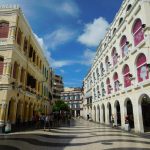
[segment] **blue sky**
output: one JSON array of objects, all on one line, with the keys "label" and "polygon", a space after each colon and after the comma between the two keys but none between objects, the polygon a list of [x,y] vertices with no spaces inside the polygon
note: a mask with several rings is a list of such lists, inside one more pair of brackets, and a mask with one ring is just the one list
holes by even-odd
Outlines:
[{"label": "blue sky", "polygon": [[19,4],[21,7],[35,35],[43,48],[51,66],[53,67],[56,73],[63,76],[65,86],[73,87],[77,87],[82,85],[82,81],[89,69],[97,47],[100,41],[104,36],[106,31],[120,7],[122,0],[31,0],[0,0],[0,4]]}]

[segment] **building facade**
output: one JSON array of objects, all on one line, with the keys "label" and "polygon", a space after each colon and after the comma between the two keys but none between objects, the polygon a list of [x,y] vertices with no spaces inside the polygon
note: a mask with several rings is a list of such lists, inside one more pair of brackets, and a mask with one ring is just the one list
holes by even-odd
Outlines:
[{"label": "building facade", "polygon": [[62,76],[58,75],[56,75],[53,71],[53,84],[52,88],[53,92],[52,91],[53,95],[53,100],[54,102],[61,99],[61,92],[65,91],[64,90],[64,87],[63,80]]},{"label": "building facade", "polygon": [[18,6],[1,6],[0,9],[0,124],[4,124],[5,122],[9,121],[13,124],[17,123],[16,122],[17,118],[19,118],[21,122],[26,122],[31,121],[33,116],[37,113],[42,113],[46,114],[50,113],[50,104],[51,98],[50,87],[49,64],[47,60],[44,56],[43,51],[41,47],[37,41],[30,27],[21,10]]},{"label": "building facade", "polygon": [[[89,113],[94,121],[106,124],[111,124],[111,118],[114,117],[115,123],[118,127],[119,126],[124,129],[126,116],[128,117],[130,126],[135,132],[145,132],[150,131],[150,22],[149,18],[150,2],[149,0],[124,0],[119,11],[116,15],[113,21],[104,38],[100,43],[97,49],[96,55],[90,70],[87,75],[84,79],[84,105],[83,107],[85,119]],[[90,104],[88,103],[90,98]]]},{"label": "building facade", "polygon": [[82,116],[83,104],[83,95],[81,89],[82,88],[64,88],[64,92],[61,93],[61,100],[62,100],[66,101],[64,102],[67,103],[71,111],[72,116],[75,117]]}]

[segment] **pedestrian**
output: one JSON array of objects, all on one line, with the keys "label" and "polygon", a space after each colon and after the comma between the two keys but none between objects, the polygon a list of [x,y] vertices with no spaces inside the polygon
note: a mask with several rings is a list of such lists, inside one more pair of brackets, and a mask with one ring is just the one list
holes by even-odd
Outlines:
[{"label": "pedestrian", "polygon": [[114,115],[112,113],[111,117],[111,121],[112,127],[115,127]]},{"label": "pedestrian", "polygon": [[49,115],[46,115],[44,125],[44,132],[47,126],[49,130],[50,126]]},{"label": "pedestrian", "polygon": [[126,116],[125,117],[125,129],[126,131],[130,131],[129,119],[128,115]]}]

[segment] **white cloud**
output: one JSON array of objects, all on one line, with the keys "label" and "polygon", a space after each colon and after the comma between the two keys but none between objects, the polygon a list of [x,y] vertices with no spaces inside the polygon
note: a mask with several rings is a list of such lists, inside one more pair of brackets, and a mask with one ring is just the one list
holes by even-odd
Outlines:
[{"label": "white cloud", "polygon": [[36,39],[40,45],[42,49],[45,49],[44,41],[43,38],[39,37],[37,34],[33,33]]},{"label": "white cloud", "polygon": [[46,46],[47,48],[51,48],[53,49],[60,45],[61,45],[69,41],[75,36],[75,32],[69,29],[63,28],[59,28],[61,29],[58,29],[49,34],[44,37],[44,42],[45,40]]},{"label": "white cloud", "polygon": [[99,19],[94,19],[93,23],[89,23],[85,25],[84,29],[84,33],[79,36],[78,39],[79,42],[86,45],[87,46],[98,46],[98,45],[100,41],[101,40],[103,39],[107,29],[109,26],[108,22],[102,17],[97,18]]},{"label": "white cloud", "polygon": [[60,68],[65,66],[69,66],[70,65],[75,64],[75,62],[71,60],[57,60],[53,59],[52,61],[51,59],[51,63],[52,67],[56,68]]},{"label": "white cloud", "polygon": [[83,57],[82,55],[83,58],[81,62],[81,64],[87,65],[87,66],[91,65],[95,55],[95,51],[89,50],[91,49],[86,49],[84,52]]}]

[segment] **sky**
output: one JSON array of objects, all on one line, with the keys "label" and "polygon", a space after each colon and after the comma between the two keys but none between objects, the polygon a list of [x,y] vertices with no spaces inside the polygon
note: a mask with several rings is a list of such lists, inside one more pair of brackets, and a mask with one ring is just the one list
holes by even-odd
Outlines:
[{"label": "sky", "polygon": [[96,51],[98,45],[103,38],[106,32],[114,18],[121,5],[122,0],[0,0],[0,5],[5,4],[6,5],[14,4],[18,4],[21,8],[31,27],[35,36],[39,42],[42,47],[51,67],[53,68],[56,74],[63,76],[64,86],[67,87],[82,87],[82,82],[89,70]]}]

